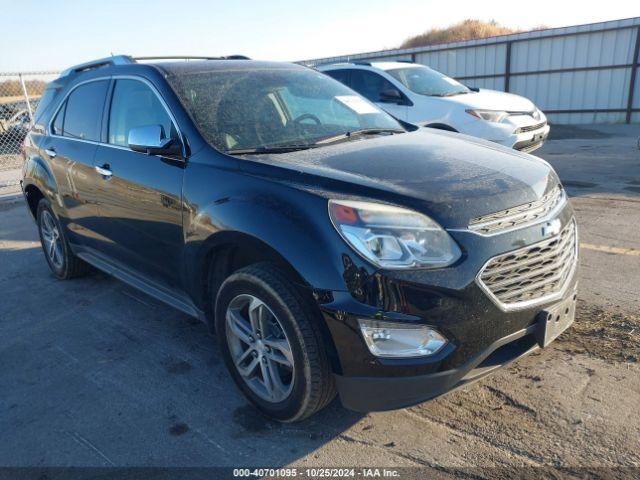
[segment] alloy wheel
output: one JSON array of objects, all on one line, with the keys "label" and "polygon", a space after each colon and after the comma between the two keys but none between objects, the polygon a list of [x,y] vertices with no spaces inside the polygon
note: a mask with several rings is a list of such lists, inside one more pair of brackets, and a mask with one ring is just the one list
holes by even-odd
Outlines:
[{"label": "alloy wheel", "polygon": [[44,250],[48,258],[54,267],[58,269],[62,268],[64,260],[63,259],[63,252],[62,239],[58,228],[52,214],[47,210],[42,211],[41,228],[42,239]]},{"label": "alloy wheel", "polygon": [[261,300],[253,295],[243,294],[235,297],[229,304],[226,311],[226,335],[230,353],[238,373],[249,388],[261,398],[269,402],[276,403],[285,400],[293,389],[295,367],[290,343],[280,321],[270,308]]}]

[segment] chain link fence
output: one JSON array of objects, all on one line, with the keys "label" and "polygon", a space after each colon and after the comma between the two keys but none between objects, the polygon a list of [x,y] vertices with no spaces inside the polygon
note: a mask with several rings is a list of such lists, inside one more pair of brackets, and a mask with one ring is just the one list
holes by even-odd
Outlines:
[{"label": "chain link fence", "polygon": [[32,124],[33,116],[46,84],[58,76],[57,72],[40,72],[6,73],[0,72],[0,173],[21,168],[22,162],[21,148],[24,140]]}]

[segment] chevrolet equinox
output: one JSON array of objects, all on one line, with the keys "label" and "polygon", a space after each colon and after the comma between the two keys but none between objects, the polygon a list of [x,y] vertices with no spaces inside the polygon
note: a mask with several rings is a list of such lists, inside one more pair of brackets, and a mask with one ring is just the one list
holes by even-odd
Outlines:
[{"label": "chevrolet equinox", "polygon": [[294,64],[253,61],[237,56],[196,61],[136,60],[128,56],[116,56],[72,67],[47,86],[24,146],[25,158],[22,186],[28,208],[36,221],[46,260],[55,277],[68,280],[95,267],[206,323],[216,335],[220,351],[237,387],[261,412],[281,421],[299,421],[324,407],[338,394],[345,407],[360,411],[396,409],[421,402],[467,384],[552,341],[574,321],[578,235],[574,213],[556,173],[544,160],[488,142],[443,131],[419,129],[398,121],[339,82],[315,70]]}]

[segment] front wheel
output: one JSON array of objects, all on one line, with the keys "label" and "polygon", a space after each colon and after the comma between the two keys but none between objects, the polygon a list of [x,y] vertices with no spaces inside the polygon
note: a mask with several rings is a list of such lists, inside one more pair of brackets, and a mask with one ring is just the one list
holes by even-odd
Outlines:
[{"label": "front wheel", "polygon": [[221,287],[216,300],[216,328],[219,344],[226,364],[235,382],[247,398],[260,410],[267,415],[283,422],[299,421],[313,414],[328,404],[335,397],[335,388],[329,362],[314,312],[286,276],[270,264],[258,264],[240,270],[229,277]]}]

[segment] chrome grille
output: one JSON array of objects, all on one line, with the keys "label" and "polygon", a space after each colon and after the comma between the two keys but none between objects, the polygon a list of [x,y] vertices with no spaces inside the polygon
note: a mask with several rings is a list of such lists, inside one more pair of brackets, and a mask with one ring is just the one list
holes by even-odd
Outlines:
[{"label": "chrome grille", "polygon": [[519,142],[513,146],[514,149],[521,152],[526,153],[533,151],[539,148],[544,144],[544,140],[539,140],[535,142],[527,141],[523,142]]},{"label": "chrome grille", "polygon": [[533,131],[540,129],[546,126],[547,122],[545,121],[540,123],[528,126],[524,126],[520,127],[515,130],[515,133],[521,133]]},{"label": "chrome grille", "polygon": [[562,294],[565,287],[574,272],[577,259],[577,229],[574,219],[559,234],[554,237],[514,251],[494,257],[486,264],[477,277],[479,284],[500,307],[506,310],[519,308],[546,301]]},{"label": "chrome grille", "polygon": [[510,230],[527,226],[537,222],[553,214],[566,200],[566,196],[561,186],[559,185],[538,200],[490,214],[471,219],[468,226],[469,230],[485,235],[500,233]]}]

